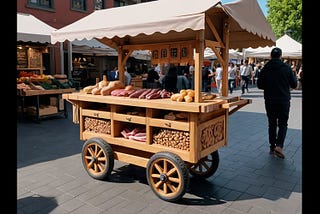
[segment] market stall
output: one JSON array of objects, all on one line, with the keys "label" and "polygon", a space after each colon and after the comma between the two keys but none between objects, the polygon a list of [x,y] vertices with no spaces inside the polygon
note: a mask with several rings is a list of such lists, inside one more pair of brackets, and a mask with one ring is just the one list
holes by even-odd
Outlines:
[{"label": "market stall", "polygon": [[51,44],[50,45],[51,40],[50,36],[52,31],[57,30],[38,19],[34,16],[30,14],[17,13],[17,74],[18,76],[20,71],[33,72],[31,73],[43,74],[44,67],[43,62],[43,54],[49,52],[48,48]]},{"label": "market stall", "polygon": [[17,13],[17,93],[18,112],[22,114],[22,118],[29,114],[38,121],[43,117],[57,115],[63,113],[66,118],[67,116],[67,111],[65,107],[65,102],[62,98],[62,94],[67,93],[74,92],[73,84],[64,76],[61,79],[61,75],[53,76],[44,74],[45,69],[49,69],[44,67],[43,60],[43,55],[48,54],[51,43],[51,32],[57,29],[48,25],[30,14]]},{"label": "market stall", "polygon": [[[100,81],[95,85],[77,93],[68,94],[63,97],[73,104],[74,123],[80,123],[80,138],[85,141],[82,151],[82,161],[85,169],[89,175],[96,179],[106,179],[113,169],[115,159],[140,166],[146,167],[147,180],[153,191],[160,198],[167,201],[177,201],[183,196],[189,184],[189,173],[194,176],[206,178],[214,174],[219,164],[218,149],[227,145],[228,116],[252,101],[236,96],[228,96],[227,85],[227,79],[228,49],[233,48],[255,47],[274,44],[275,37],[262,12],[255,0],[238,1],[223,5],[219,1],[203,0],[194,4],[194,0],[161,0],[135,5],[96,11],[84,18],[59,30],[52,32],[52,42],[87,38],[94,38],[118,51],[118,65],[120,73],[120,80],[111,82]],[[124,77],[123,68],[130,53],[138,49],[151,51],[151,59],[154,63],[191,64],[195,66],[195,90],[183,90],[175,94],[159,89],[142,89],[128,88],[123,86]],[[224,68],[222,96],[215,94],[206,94],[201,91],[201,69],[203,62],[205,47],[210,47],[214,52]],[[112,20],[112,22],[104,22],[98,20]]]}]

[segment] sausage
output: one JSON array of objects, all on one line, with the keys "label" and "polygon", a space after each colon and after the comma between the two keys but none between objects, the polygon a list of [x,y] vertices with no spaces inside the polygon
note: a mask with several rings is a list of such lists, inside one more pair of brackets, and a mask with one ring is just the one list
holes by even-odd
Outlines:
[{"label": "sausage", "polygon": [[132,90],[128,90],[124,89],[126,90],[121,91],[119,95],[117,96],[128,96],[137,90],[131,89]]},{"label": "sausage", "polygon": [[158,93],[151,93],[153,94],[148,94],[146,97],[146,99],[156,99],[161,98],[161,95]]},{"label": "sausage", "polygon": [[146,94],[145,98],[155,93],[157,93],[161,90],[159,89],[153,89],[147,94]]},{"label": "sausage", "polygon": [[126,89],[116,89],[112,91],[111,94],[113,96],[119,96],[120,93]]},{"label": "sausage", "polygon": [[146,89],[142,88],[144,89],[139,89],[133,93],[129,95],[129,98],[138,98],[141,94],[147,90],[148,89]]},{"label": "sausage", "polygon": [[138,98],[141,99],[145,99],[146,95],[152,91],[152,89],[148,89],[142,93]]}]

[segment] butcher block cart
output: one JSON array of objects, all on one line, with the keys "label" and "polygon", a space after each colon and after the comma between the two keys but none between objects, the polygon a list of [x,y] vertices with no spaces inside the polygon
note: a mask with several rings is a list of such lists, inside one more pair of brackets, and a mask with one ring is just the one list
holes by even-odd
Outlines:
[{"label": "butcher block cart", "polygon": [[[94,38],[118,51],[119,82],[124,83],[124,68],[129,57],[134,50],[150,50],[151,61],[153,65],[161,64],[190,65],[194,66],[194,96],[192,102],[177,102],[169,98],[153,99],[143,99],[94,94],[79,92],[63,95],[63,98],[73,104],[73,118],[75,123],[79,122],[80,128],[80,139],[84,141],[82,152],[82,162],[85,169],[90,176],[96,179],[107,179],[114,167],[114,159],[146,168],[146,175],[148,183],[154,193],[161,199],[172,202],[177,201],[183,197],[189,184],[189,176],[208,178],[216,172],[219,164],[219,157],[218,150],[228,144],[228,117],[252,101],[236,96],[228,96],[228,75],[229,49],[275,45],[276,38],[260,9],[256,1],[247,1],[241,0],[223,5],[217,0],[203,0],[194,4],[194,0],[161,0],[122,7],[98,10],[81,19],[74,23],[53,32],[51,36],[52,42],[61,42]],[[204,51],[206,47],[211,48],[215,54],[223,69],[221,95],[213,99],[204,99],[204,95],[201,91],[201,70],[204,59]],[[95,20],[113,20],[105,23]],[[165,11],[164,15],[158,11]]]}]

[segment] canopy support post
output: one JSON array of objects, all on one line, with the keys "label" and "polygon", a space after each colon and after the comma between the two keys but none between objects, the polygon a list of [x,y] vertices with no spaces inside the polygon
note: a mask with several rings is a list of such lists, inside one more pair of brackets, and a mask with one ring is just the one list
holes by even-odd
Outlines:
[{"label": "canopy support post", "polygon": [[223,41],[225,45],[221,52],[223,61],[221,62],[223,71],[222,76],[222,91],[221,89],[222,96],[228,96],[228,71],[229,53],[229,22],[228,18],[224,20],[223,25]]},{"label": "canopy support post", "polygon": [[202,92],[201,94],[202,86],[202,69],[204,54],[204,30],[200,30],[197,34],[197,39],[196,37],[197,42],[195,54],[195,65],[194,80],[195,98],[195,102],[202,102]]}]

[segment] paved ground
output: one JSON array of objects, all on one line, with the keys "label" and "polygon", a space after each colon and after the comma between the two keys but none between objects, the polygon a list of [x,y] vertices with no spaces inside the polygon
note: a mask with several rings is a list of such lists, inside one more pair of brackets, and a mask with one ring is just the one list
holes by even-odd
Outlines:
[{"label": "paved ground", "polygon": [[[38,123],[25,120],[17,122],[17,214],[42,214],[46,213],[69,214],[89,214],[101,213],[132,214],[136,213],[157,214],[189,213],[206,214],[302,214],[302,91],[293,90],[288,130],[284,148],[286,158],[283,160],[268,154],[269,150],[267,139],[267,120],[264,109],[263,92],[255,87],[242,96],[253,100],[252,104],[245,106],[229,117],[228,130],[228,146],[219,149],[220,161],[218,169],[214,175],[204,181],[198,181],[191,178],[190,188],[179,203],[170,203],[157,198],[147,183],[144,168],[139,167],[116,161],[114,171],[109,181],[99,181],[92,178],[86,173],[82,165],[80,154],[83,142],[79,140],[79,126],[72,123],[72,118],[69,104],[69,119],[59,118],[46,119]],[[237,89],[233,95],[239,95],[241,90]]]}]

